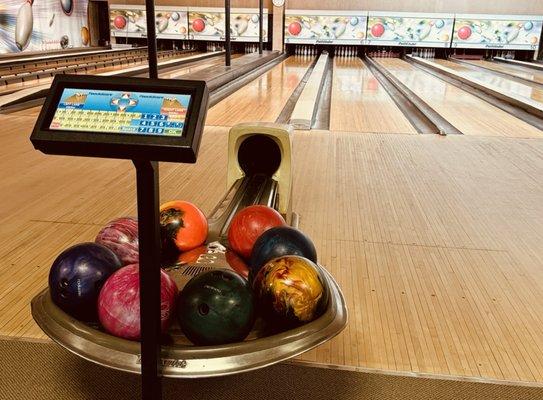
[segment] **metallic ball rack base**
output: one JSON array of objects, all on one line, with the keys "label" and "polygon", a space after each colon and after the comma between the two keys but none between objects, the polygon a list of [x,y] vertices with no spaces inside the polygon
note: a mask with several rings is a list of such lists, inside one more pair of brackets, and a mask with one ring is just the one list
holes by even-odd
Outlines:
[{"label": "metallic ball rack base", "polygon": [[[229,375],[253,370],[271,365],[289,359],[309,350],[327,341],[342,331],[347,322],[347,312],[344,299],[339,287],[330,274],[323,267],[323,272],[329,292],[329,301],[325,312],[317,319],[300,327],[269,336],[258,337],[258,332],[253,331],[249,336],[249,340],[232,344],[216,346],[192,346],[183,336],[175,337],[174,344],[162,344],[162,376],[182,378],[198,378]],[[55,305],[51,299],[48,288],[33,298],[31,305],[33,317],[42,330],[53,340],[78,356],[103,366],[133,373],[140,373],[140,343],[115,337],[71,317]]]}]

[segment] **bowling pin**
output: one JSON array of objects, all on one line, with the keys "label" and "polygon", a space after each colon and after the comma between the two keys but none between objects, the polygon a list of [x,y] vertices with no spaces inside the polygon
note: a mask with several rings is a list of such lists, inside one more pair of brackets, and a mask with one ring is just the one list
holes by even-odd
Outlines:
[{"label": "bowling pin", "polygon": [[16,20],[15,33],[15,42],[19,50],[24,50],[27,46],[30,41],[31,36],[33,29],[33,12],[32,10],[33,0],[26,0],[25,2],[19,9]]}]

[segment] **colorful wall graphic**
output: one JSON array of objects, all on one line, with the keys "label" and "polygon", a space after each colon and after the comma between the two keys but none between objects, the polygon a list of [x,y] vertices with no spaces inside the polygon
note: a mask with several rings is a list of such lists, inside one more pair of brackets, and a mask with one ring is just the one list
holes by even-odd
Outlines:
[{"label": "colorful wall graphic", "polygon": [[[225,34],[225,14],[223,8],[194,8],[157,6],[155,12],[156,31],[159,38],[205,40],[223,41]],[[146,37],[146,15],[144,6],[131,6],[111,5],[110,10],[110,28],[112,37]],[[259,33],[259,17],[257,9],[232,9],[231,18],[231,41],[257,42]],[[264,41],[267,41],[268,17],[266,8],[264,14],[265,25],[264,30]]]},{"label": "colorful wall graphic", "polygon": [[87,46],[91,43],[87,20],[87,14],[88,0],[1,0],[0,5],[0,53],[10,53],[24,51],[39,51]]},{"label": "colorful wall graphic", "polygon": [[176,7],[157,7],[157,11],[155,12],[156,30],[158,38],[165,38],[180,39],[180,35],[182,39],[187,38],[188,30],[188,13],[186,8]]},{"label": "colorful wall graphic", "polygon": [[[189,33],[189,38],[196,40],[213,40],[220,41],[224,40],[225,32],[225,16],[224,9],[220,8],[190,8],[188,13]],[[257,42],[259,37],[259,14],[257,9],[232,9],[231,14],[231,40],[243,42]],[[268,11],[264,8],[264,19],[263,40],[267,42],[268,22]]]},{"label": "colorful wall graphic", "polygon": [[[144,6],[120,6],[110,5],[110,28],[111,36],[116,37],[146,37],[147,33],[146,22],[146,14]],[[156,33],[158,38],[184,39],[187,38],[188,28],[188,23],[187,8],[179,7],[174,7],[158,6],[155,10]]]},{"label": "colorful wall graphic", "polygon": [[454,28],[452,47],[465,48],[491,48],[506,49],[529,50],[537,50],[541,36],[543,16],[509,16],[475,15],[457,15]]},{"label": "colorful wall graphic", "polygon": [[452,35],[454,22],[454,14],[446,14],[400,13],[370,12],[368,18],[367,42],[371,45],[401,46],[418,47],[449,47]]},{"label": "colorful wall graphic", "polygon": [[121,6],[117,6],[111,5],[109,14],[110,18],[110,31],[112,37],[146,37],[146,15],[144,6],[131,6],[124,8]]},{"label": "colorful wall graphic", "polygon": [[290,43],[313,44],[319,43],[342,44],[365,44],[366,34],[367,12],[359,11],[331,11],[309,10],[287,10],[285,17],[285,42]]}]

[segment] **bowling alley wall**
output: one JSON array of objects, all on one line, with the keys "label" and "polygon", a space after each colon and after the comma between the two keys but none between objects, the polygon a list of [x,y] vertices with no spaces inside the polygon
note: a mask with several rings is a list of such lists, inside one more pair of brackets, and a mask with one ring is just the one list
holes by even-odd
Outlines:
[{"label": "bowling alley wall", "polygon": [[90,45],[90,36],[87,17],[88,0],[0,0],[0,53],[17,53],[23,51],[42,51],[75,47],[84,47]]},{"label": "bowling alley wall", "polygon": [[[341,10],[393,11],[404,12],[453,13],[510,14],[530,14],[543,15],[543,1],[539,0],[386,0],[330,0],[326,1],[318,0],[285,0],[286,9],[308,9]],[[155,0],[155,5],[174,6],[223,7],[224,7],[224,0],[202,0],[198,1],[190,0]],[[232,7],[251,8],[258,8],[258,0],[231,0]],[[143,5],[145,0],[109,0],[109,4],[134,4]],[[272,9],[272,0],[264,0],[264,8]]]}]

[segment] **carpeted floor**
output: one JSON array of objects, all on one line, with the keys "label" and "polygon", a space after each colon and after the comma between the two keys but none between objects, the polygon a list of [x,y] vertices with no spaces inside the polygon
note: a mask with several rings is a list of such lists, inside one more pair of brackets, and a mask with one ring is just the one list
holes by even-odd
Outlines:
[{"label": "carpeted floor", "polygon": [[[164,379],[164,399],[189,400],[195,399],[232,400],[277,400],[281,399],[344,400],[358,399],[371,400],[423,400],[480,400],[484,399],[501,400],[543,400],[543,388],[477,383],[386,375],[375,373],[352,372],[308,367],[289,364],[282,364],[254,372],[229,377],[197,380]],[[107,369],[85,361],[54,344],[0,340],[0,400],[34,399],[45,400],[79,399],[98,400],[137,400],[139,396],[139,376]]]}]

